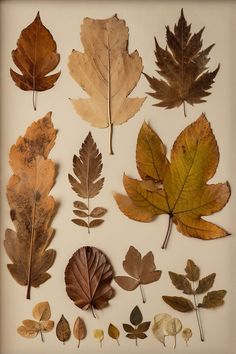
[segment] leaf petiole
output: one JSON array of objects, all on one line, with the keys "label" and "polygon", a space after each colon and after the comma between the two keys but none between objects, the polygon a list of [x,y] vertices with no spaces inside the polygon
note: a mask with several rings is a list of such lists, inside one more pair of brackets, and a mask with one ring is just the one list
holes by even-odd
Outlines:
[{"label": "leaf petiole", "polygon": [[45,342],[42,330],[41,328],[40,331],[41,341],[44,343]]},{"label": "leaf petiole", "polygon": [[203,343],[204,341],[204,334],[202,325],[201,320],[200,314],[200,310],[197,302],[195,290],[194,281],[192,282],[193,286],[193,293],[195,309],[196,316],[199,329],[200,334],[200,338]]},{"label": "leaf petiole", "polygon": [[143,286],[142,284],[139,284],[140,289],[143,303],[146,303],[146,298]]},{"label": "leaf petiole", "polygon": [[165,239],[161,248],[164,249],[166,249],[168,244],[171,233],[173,221],[173,215],[171,214],[169,214],[169,219],[167,232],[165,238]]}]

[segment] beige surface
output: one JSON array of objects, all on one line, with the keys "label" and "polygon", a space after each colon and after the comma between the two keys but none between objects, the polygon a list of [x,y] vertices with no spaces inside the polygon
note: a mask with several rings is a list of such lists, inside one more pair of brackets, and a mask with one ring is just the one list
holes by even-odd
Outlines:
[{"label": "beige surface", "polygon": [[[38,289],[32,289],[32,301],[25,300],[25,289],[15,282],[6,269],[7,257],[1,246],[1,297],[0,354],[17,354],[68,353],[76,352],[76,342],[73,338],[64,346],[57,340],[54,332],[46,336],[46,343],[42,344],[39,337],[30,341],[17,336],[16,328],[24,318],[30,318],[33,305],[40,301],[49,300],[52,311],[52,318],[57,322],[63,312],[71,324],[78,315],[83,316],[88,328],[88,338],[81,343],[80,354],[100,352],[99,344],[92,336],[92,330],[97,327],[106,330],[110,322],[120,326],[129,320],[129,313],[137,303],[140,307],[146,320],[152,320],[155,313],[167,312],[180,318],[185,326],[192,327],[193,333],[188,352],[194,354],[235,354],[235,311],[236,279],[235,201],[234,188],[236,184],[235,165],[235,78],[233,69],[236,59],[235,50],[231,44],[235,43],[236,6],[234,1],[187,1],[183,4],[187,21],[192,22],[194,32],[206,25],[203,37],[205,47],[216,42],[211,54],[210,68],[214,69],[220,61],[222,65],[207,103],[193,107],[187,106],[188,117],[184,119],[182,109],[163,110],[152,106],[154,102],[151,96],[147,98],[140,112],[127,123],[115,129],[114,138],[115,156],[108,156],[108,130],[92,128],[77,116],[68,98],[86,97],[86,95],[69,75],[67,67],[68,56],[73,48],[82,50],[79,36],[80,26],[84,17],[105,18],[117,13],[120,18],[125,19],[130,30],[130,53],[137,48],[143,60],[144,70],[149,74],[154,74],[154,34],[158,38],[161,45],[165,44],[165,24],[172,26],[177,21],[183,2],[173,1],[34,1],[9,1],[1,1],[1,186],[2,190],[1,207],[1,245],[6,227],[12,227],[5,195],[5,186],[11,173],[8,163],[8,149],[32,121],[43,116],[47,111],[53,111],[53,122],[59,131],[57,142],[50,156],[59,164],[59,175],[52,193],[61,205],[53,222],[56,233],[52,245],[57,251],[56,263],[51,269],[52,278]],[[150,122],[170,149],[176,137],[185,126],[196,119],[204,111],[210,121],[219,144],[221,158],[214,182],[229,180],[232,187],[232,196],[228,205],[219,213],[208,218],[234,233],[230,238],[206,242],[184,237],[173,228],[170,244],[166,252],[160,249],[168,223],[167,216],[162,216],[152,223],[147,224],[131,221],[121,214],[112,197],[112,191],[123,192],[122,175],[124,171],[132,177],[138,177],[135,162],[135,147],[137,134],[144,119]],[[85,313],[75,307],[72,301],[66,295],[64,283],[64,270],[68,260],[74,251],[84,245],[93,245],[98,247],[110,257],[117,274],[123,274],[122,261],[130,245],[137,247],[143,254],[150,250],[154,251],[157,267],[164,272],[159,282],[146,286],[147,304],[142,305],[139,289],[131,293],[126,292],[113,283],[117,295],[110,303],[110,307],[99,313],[99,320],[93,319],[90,313]],[[38,10],[44,23],[51,31],[58,45],[58,51],[61,55],[60,67],[62,74],[54,89],[38,95],[38,109],[36,113],[32,110],[32,94],[21,91],[14,84],[9,75],[9,67],[13,65],[10,54],[22,29],[33,20]],[[103,156],[105,183],[103,191],[92,203],[96,207],[99,203],[109,209],[104,225],[93,231],[89,237],[85,230],[72,223],[72,203],[76,197],[67,180],[67,173],[72,171],[72,156],[78,149],[90,129]],[[221,309],[201,311],[206,341],[203,345],[200,341],[194,314],[182,314],[171,310],[161,299],[161,295],[182,295],[172,285],[167,274],[168,270],[182,272],[188,257],[192,258],[202,269],[202,276],[215,271],[217,275],[214,289],[228,289],[226,304]],[[165,350],[149,331],[149,337],[136,348],[133,341],[126,339],[121,329],[121,348],[105,334],[102,353],[158,353],[172,353],[172,342],[169,338]],[[149,89],[143,76],[133,94],[140,97]],[[187,352],[184,341],[179,335],[175,354]]]}]

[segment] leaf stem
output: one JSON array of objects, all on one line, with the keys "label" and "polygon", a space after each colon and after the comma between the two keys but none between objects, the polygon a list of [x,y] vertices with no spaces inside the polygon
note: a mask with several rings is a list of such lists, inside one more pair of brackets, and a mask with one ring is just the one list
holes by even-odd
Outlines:
[{"label": "leaf stem", "polygon": [[33,97],[32,98],[34,111],[36,111],[36,104],[37,90],[36,92],[34,88],[33,91]]},{"label": "leaf stem", "polygon": [[195,290],[194,283],[193,281],[193,293],[195,309],[196,316],[199,329],[200,334],[200,338],[203,343],[204,341],[204,335],[201,319],[200,314],[200,310],[198,306]]},{"label": "leaf stem", "polygon": [[136,346],[138,346],[138,338],[136,336],[135,341]]},{"label": "leaf stem", "polygon": [[40,334],[42,343],[43,342],[45,342],[44,339],[44,338],[41,328],[40,330]]},{"label": "leaf stem", "polygon": [[107,38],[107,42],[108,60],[108,70],[107,89],[108,109],[107,114],[108,114],[109,132],[109,151],[112,156],[114,154],[112,146],[113,127],[111,116],[111,70],[110,65],[111,67],[110,58],[110,49],[109,38],[109,34],[108,34]]},{"label": "leaf stem", "polygon": [[90,200],[88,195],[87,200],[87,202],[88,206],[87,204],[88,208],[88,220],[87,218],[88,224],[88,234],[90,234],[90,225],[89,227],[90,221]]},{"label": "leaf stem", "polygon": [[139,284],[140,289],[143,303],[146,303],[146,298],[143,286],[142,284]]},{"label": "leaf stem", "polygon": [[80,339],[79,339],[77,348],[81,347],[80,346]]},{"label": "leaf stem", "polygon": [[161,248],[164,249],[166,249],[168,244],[172,228],[173,220],[173,218],[172,214],[169,214],[169,219],[167,232],[165,238],[165,239]]},{"label": "leaf stem", "polygon": [[102,342],[103,340],[101,338],[100,343],[100,348],[102,348]]},{"label": "leaf stem", "polygon": [[184,116],[187,117],[186,107],[185,100],[183,100],[183,104]]},{"label": "leaf stem", "polygon": [[174,337],[174,347],[172,348],[176,349],[176,334]]},{"label": "leaf stem", "polygon": [[89,306],[91,307],[91,310],[94,318],[97,318],[96,315],[93,305]]},{"label": "leaf stem", "polygon": [[116,339],[118,346],[120,346],[120,343],[118,339]]}]

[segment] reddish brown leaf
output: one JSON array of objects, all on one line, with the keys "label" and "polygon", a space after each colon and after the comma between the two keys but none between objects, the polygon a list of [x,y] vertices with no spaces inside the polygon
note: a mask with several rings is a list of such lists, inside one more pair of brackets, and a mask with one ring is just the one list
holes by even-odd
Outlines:
[{"label": "reddish brown leaf", "polygon": [[90,228],[96,227],[100,225],[105,221],[101,219],[94,219],[96,220],[92,220],[89,224],[89,228]]}]

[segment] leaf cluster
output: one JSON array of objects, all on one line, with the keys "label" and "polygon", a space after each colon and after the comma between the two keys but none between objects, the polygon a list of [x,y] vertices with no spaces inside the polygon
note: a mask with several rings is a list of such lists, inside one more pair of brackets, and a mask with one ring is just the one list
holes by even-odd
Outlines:
[{"label": "leaf cluster", "polygon": [[134,339],[136,343],[136,346],[138,342],[136,341],[139,339],[145,339],[147,336],[145,332],[149,329],[151,322],[149,321],[145,322],[141,322],[143,321],[143,317],[141,312],[138,306],[135,306],[130,315],[130,321],[132,325],[128,324],[123,324],[123,329],[127,332],[126,337],[130,339]]}]

